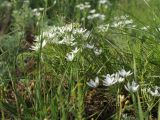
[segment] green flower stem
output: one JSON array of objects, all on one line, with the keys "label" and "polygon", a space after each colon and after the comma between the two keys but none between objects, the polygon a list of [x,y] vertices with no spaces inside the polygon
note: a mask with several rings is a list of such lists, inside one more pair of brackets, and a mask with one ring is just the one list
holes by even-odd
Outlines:
[{"label": "green flower stem", "polygon": [[[4,95],[3,90],[4,92],[4,88],[3,85],[1,89],[1,87],[0,85],[1,90],[0,93],[0,101],[4,102],[3,101],[4,97],[3,99],[4,96],[3,93]],[[2,109],[1,112],[2,116],[1,114],[2,118],[2,120],[6,120],[5,119],[4,111]]]},{"label": "green flower stem", "polygon": [[131,93],[133,104],[133,105],[135,109],[136,114],[138,114],[137,106],[136,103],[136,99],[134,93]]},{"label": "green flower stem", "polygon": [[159,101],[158,112],[158,120],[160,120],[160,99]]},{"label": "green flower stem", "polygon": [[117,108],[117,119],[120,120],[121,120],[121,117],[122,107],[119,94],[120,89],[119,91],[119,85],[118,85],[117,98],[117,106],[116,104]]},{"label": "green flower stem", "polygon": [[143,112],[141,104],[140,99],[138,92],[137,91],[137,95],[138,107],[138,111],[137,111],[139,115],[139,120],[144,120],[143,117],[144,119]]},{"label": "green flower stem", "polygon": [[[133,103],[137,116],[139,116],[139,120],[144,120],[143,118],[145,117],[143,116],[142,106],[141,107],[140,98],[138,92],[136,93],[136,96],[137,96],[137,101],[136,101],[135,94],[134,93],[131,93],[132,94],[132,100],[133,100]],[[138,107],[137,107],[137,104],[138,104]],[[138,102],[138,103],[137,102]]]}]

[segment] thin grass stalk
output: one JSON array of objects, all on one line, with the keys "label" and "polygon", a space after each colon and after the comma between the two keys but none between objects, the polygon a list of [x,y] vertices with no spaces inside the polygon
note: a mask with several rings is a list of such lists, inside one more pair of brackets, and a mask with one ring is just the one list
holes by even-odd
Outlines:
[{"label": "thin grass stalk", "polygon": [[139,120],[144,120],[143,112],[140,99],[138,92],[137,93],[137,98],[138,104],[138,108]]},{"label": "thin grass stalk", "polygon": [[[75,76],[76,74],[77,84],[77,104],[76,102],[78,109],[77,113],[78,111],[77,115],[78,113],[77,120],[84,120],[83,115],[84,111],[84,107],[83,92],[83,78],[80,78],[79,74],[80,74],[78,70],[80,69],[78,68],[76,68],[76,72]],[[81,65],[80,65],[83,70],[84,68],[84,60],[82,56],[81,58],[81,54],[77,54],[77,59],[80,59],[81,63]],[[81,49],[80,50],[81,52]]]},{"label": "thin grass stalk", "polygon": [[[4,95],[3,91],[4,93],[4,87],[2,86],[0,86],[1,91],[0,92],[0,97],[1,95],[0,100],[1,101],[3,102],[4,100],[3,96],[4,97],[3,93]],[[3,110],[1,110],[2,118],[2,120],[5,120],[5,115]]]},{"label": "thin grass stalk", "polygon": [[22,119],[21,116],[21,111],[18,99],[17,95],[17,91],[16,87],[15,80],[13,80],[11,73],[9,69],[9,66],[7,65],[9,77],[11,79],[11,83],[13,88],[15,100],[16,101],[17,113],[18,117],[17,120],[21,120]]},{"label": "thin grass stalk", "polygon": [[137,102],[135,96],[135,94],[133,93],[131,93],[133,104],[136,114],[138,117],[138,113]]},{"label": "thin grass stalk", "polygon": [[119,114],[118,119],[121,120],[122,112],[122,107],[121,98],[119,98]]},{"label": "thin grass stalk", "polygon": [[158,120],[160,120],[160,101],[159,99],[158,111]]},{"label": "thin grass stalk", "polygon": [[41,36],[40,38],[41,42],[40,49],[38,55],[38,63],[37,61],[38,65],[38,76],[36,80],[36,99],[37,97],[36,102],[36,111],[39,112],[37,111],[41,109],[40,105],[41,106],[42,105],[41,102],[41,57],[42,43],[43,42]]},{"label": "thin grass stalk", "polygon": [[69,79],[70,85],[70,95],[72,96],[69,96],[73,98],[73,100],[74,100],[76,96],[75,87],[75,81],[73,79],[75,78],[73,76],[75,71],[73,67],[72,66],[71,64],[71,69],[70,73],[71,71],[70,75],[71,73],[70,77],[70,81]]},{"label": "thin grass stalk", "polygon": [[134,52],[133,54],[133,63],[134,75],[134,80],[137,81],[136,77],[137,73],[136,64],[136,60]]},{"label": "thin grass stalk", "polygon": [[84,111],[83,106],[83,97],[82,88],[82,84],[80,80],[78,80],[78,92],[77,93],[78,97],[77,95],[78,99],[77,97],[78,102],[77,100],[78,109],[78,113],[76,114],[78,114],[77,118],[79,119],[77,120],[84,120],[83,115],[83,109]]},{"label": "thin grass stalk", "polygon": [[[38,62],[37,60],[38,66],[38,77],[36,83],[36,98],[37,96],[36,103],[36,111],[39,112],[37,111],[42,110],[43,106],[41,92],[41,88],[42,82],[41,84],[42,80],[42,67],[41,63],[42,51],[43,37],[44,36],[39,36],[40,42],[40,48],[38,52]],[[47,11],[43,12],[43,13],[39,20],[41,26],[39,28],[39,33],[43,35],[42,32],[42,30],[41,30],[43,27],[44,22],[44,18],[46,13],[45,12]],[[45,7],[45,11],[47,8],[47,2],[44,4],[46,4]],[[42,118],[41,114],[40,113],[40,118]]]},{"label": "thin grass stalk", "polygon": [[116,115],[117,120],[121,120],[121,104],[120,101],[121,103],[120,98],[119,92],[120,94],[119,90],[120,92],[119,86],[118,84],[117,98],[116,103],[117,114]]},{"label": "thin grass stalk", "polygon": [[[65,97],[63,96],[63,92],[61,84],[60,84],[57,91],[58,93],[58,98],[60,110],[60,119],[63,120],[67,120],[67,116],[66,112],[65,108],[66,110]],[[63,81],[63,80],[62,79],[62,81]]]},{"label": "thin grass stalk", "polygon": [[56,98],[51,99],[51,116],[52,120],[58,120],[58,104],[56,96],[54,97]]}]

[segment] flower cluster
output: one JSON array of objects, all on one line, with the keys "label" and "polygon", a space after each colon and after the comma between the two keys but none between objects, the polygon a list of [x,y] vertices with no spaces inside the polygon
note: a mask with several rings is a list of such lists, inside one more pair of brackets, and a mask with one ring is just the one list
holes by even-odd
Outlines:
[{"label": "flower cluster", "polygon": [[82,3],[78,5],[75,6],[81,10],[87,9],[91,7],[92,6],[88,3],[90,2],[85,2],[84,4]]},{"label": "flower cluster", "polygon": [[44,36],[50,39],[49,41],[52,43],[60,44],[64,44],[73,46],[73,45],[77,44],[76,41],[76,37],[79,36],[83,38],[83,39],[87,39],[89,35],[89,31],[88,33],[87,30],[79,27],[78,25],[73,23],[74,24],[66,24],[65,26],[59,27],[54,26],[50,28],[49,27],[49,31],[44,32]]},{"label": "flower cluster", "polygon": [[[131,19],[130,18],[128,15],[124,15],[119,17],[114,17],[113,21],[109,24],[104,24],[97,26],[97,31],[99,32],[103,32],[103,33],[107,32],[109,28],[125,28],[123,27],[128,28],[134,28],[137,26],[133,23],[135,22]],[[144,30],[148,29],[148,27],[144,27],[141,29],[146,29]]]},{"label": "flower cluster", "polygon": [[117,81],[116,75],[115,74],[109,75],[111,74],[106,74],[108,75],[104,76],[105,78],[103,82],[103,85],[106,86],[110,86],[116,83]]},{"label": "flower cluster", "polygon": [[40,16],[42,11],[44,11],[44,8],[36,8],[32,10],[33,14],[36,16]]},{"label": "flower cluster", "polygon": [[134,25],[133,24],[133,20],[128,18],[130,17],[127,15],[123,15],[125,16],[115,17],[114,16],[114,21],[112,22],[111,27],[115,28],[119,27],[123,28],[121,27],[130,27],[134,28],[136,26]]},{"label": "flower cluster", "polygon": [[[152,88],[150,88],[146,89],[148,88],[143,88],[142,91],[150,93],[151,95],[156,97],[160,97],[160,87],[156,86]],[[125,84],[125,89],[130,92],[137,92],[139,88],[139,84],[134,81],[131,82],[133,83],[129,83],[128,81],[127,86]]]},{"label": "flower cluster", "polygon": [[109,24],[101,24],[103,25],[99,25],[97,28],[98,32],[103,32],[103,33],[107,32],[109,28]]},{"label": "flower cluster", "polygon": [[[118,82],[119,83],[120,83],[124,81],[126,77],[130,76],[132,74],[129,70],[128,72],[123,69],[121,70],[116,73],[111,75],[107,74],[105,77],[105,81],[104,79],[103,84],[105,86],[110,86]],[[138,90],[139,86],[135,81],[134,82],[133,80],[131,85],[128,81],[127,86],[125,84],[125,89],[130,92],[136,92]]]},{"label": "flower cluster", "polygon": [[[130,76],[132,74],[129,70],[128,72],[123,69],[114,74],[108,74],[104,76],[105,79],[103,81],[103,85],[106,86],[111,86],[117,83],[117,82],[120,83],[124,81],[126,77]],[[129,92],[132,93],[137,92],[140,86],[138,83],[133,80],[130,84],[130,82],[127,83],[127,85],[124,85],[125,89]],[[148,92],[149,93],[153,96],[158,97],[160,97],[160,87],[156,86],[155,87],[147,89],[145,88],[141,90],[144,90],[144,92]],[[99,83],[99,79],[100,78],[96,77],[94,82],[92,79],[88,82],[87,81],[87,85],[94,88],[98,87]]]},{"label": "flower cluster", "polygon": [[32,50],[36,50],[40,48],[40,43],[42,42],[40,42],[42,38],[44,39],[42,45],[43,48],[46,44],[46,43],[59,44],[64,44],[73,46],[77,44],[76,38],[79,37],[80,37],[84,40],[87,39],[90,33],[85,29],[80,27],[79,24],[74,23],[70,24],[66,24],[66,25],[61,27],[57,26],[52,26],[48,27],[48,29],[41,34],[42,35],[36,36],[36,40],[34,41],[38,42],[31,47]]},{"label": "flower cluster", "polygon": [[[87,19],[90,20],[96,19],[97,20],[98,19],[103,21],[104,19],[105,21],[105,15],[101,13],[99,13],[95,10],[97,9],[93,9],[87,10],[92,7],[91,6],[89,3],[90,2],[85,2],[83,5],[83,3],[76,5],[76,8],[80,9],[82,12],[82,10],[86,10],[88,11],[84,11],[88,13]],[[100,5],[102,5],[106,8],[107,8],[109,7],[107,6],[112,4],[107,0],[100,0],[99,2],[98,0],[98,5],[99,3],[100,7],[103,7]],[[86,19],[84,18],[83,16],[82,21]],[[105,7],[106,6],[108,7]]]},{"label": "flower cluster", "polygon": [[93,13],[92,11],[92,14],[90,10],[90,15],[87,16],[87,19],[92,20],[92,19],[96,19],[97,18],[101,20],[105,20],[105,15],[103,14],[97,13]]},{"label": "flower cluster", "polygon": [[108,1],[109,0],[99,0],[99,4],[106,4]]},{"label": "flower cluster", "polygon": [[[124,81],[126,77],[130,76],[132,74],[129,70],[127,73],[124,69],[121,70],[116,73],[111,75],[109,74],[108,74],[102,77],[106,78],[103,80],[103,85],[105,86],[109,86],[113,85],[118,82],[119,83],[123,82]],[[98,86],[99,85],[99,81],[98,77],[96,77],[96,81],[94,82],[93,80],[89,80],[91,81],[86,83],[91,87],[93,87],[93,83],[95,85],[94,88]]]},{"label": "flower cluster", "polygon": [[111,75],[109,74],[108,73],[105,77],[104,75],[105,78],[103,82],[103,85],[106,86],[110,86],[118,82],[119,83],[123,82],[124,81],[126,77],[130,76],[132,74],[129,70],[127,73],[124,69],[121,70],[116,73]]},{"label": "flower cluster", "polygon": [[91,43],[87,44],[86,43],[85,48],[87,48],[93,50],[94,54],[98,56],[99,55],[102,53],[102,49],[97,47],[93,44],[89,44]]},{"label": "flower cluster", "polygon": [[108,0],[99,0],[99,2],[98,3],[102,5],[107,5],[111,6],[112,5],[110,1]]}]

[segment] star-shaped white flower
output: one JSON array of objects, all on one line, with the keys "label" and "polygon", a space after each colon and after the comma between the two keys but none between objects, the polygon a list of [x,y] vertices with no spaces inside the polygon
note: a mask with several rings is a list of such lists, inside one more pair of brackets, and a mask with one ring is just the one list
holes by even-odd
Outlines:
[{"label": "star-shaped white flower", "polygon": [[96,56],[97,54],[97,56],[101,54],[102,53],[102,49],[94,48],[94,52]]},{"label": "star-shaped white flower", "polygon": [[117,81],[118,80],[114,78],[114,74],[110,75],[108,73],[105,77],[104,75],[105,78],[103,82],[103,85],[106,86],[110,86],[116,83]]},{"label": "star-shaped white flower", "polygon": [[128,81],[127,86],[125,84],[125,89],[130,92],[137,92],[138,91],[139,85],[134,81],[133,80],[131,85]]},{"label": "star-shaped white flower", "polygon": [[72,53],[76,54],[79,50],[77,47],[76,48],[72,50]]},{"label": "star-shaped white flower", "polygon": [[37,51],[40,49],[41,46],[42,48],[47,44],[46,40],[43,40],[41,44],[40,42],[42,41],[35,40],[38,41],[32,46],[31,46],[30,50]]},{"label": "star-shaped white flower", "polygon": [[119,71],[119,75],[122,77],[127,77],[131,75],[132,73],[129,71],[127,72],[123,69]]},{"label": "star-shaped white flower", "polygon": [[99,85],[99,79],[100,78],[96,77],[94,82],[92,79],[88,82],[87,83],[88,86],[95,88]]},{"label": "star-shaped white flower", "polygon": [[74,58],[76,53],[80,50],[76,47],[76,48],[69,53],[67,53],[66,57],[67,61],[73,61]]},{"label": "star-shaped white flower", "polygon": [[70,53],[67,53],[66,57],[67,61],[73,61],[74,57],[74,55],[71,51]]},{"label": "star-shaped white flower", "polygon": [[116,79],[116,81],[120,83],[124,81],[125,79],[122,77],[120,77],[119,73],[115,73],[114,75],[114,79]]},{"label": "star-shaped white flower", "polygon": [[153,90],[150,88],[149,87],[148,91],[152,96],[160,96],[160,87],[156,86],[155,86]]},{"label": "star-shaped white flower", "polygon": [[84,47],[91,49],[95,48],[94,47],[94,44],[86,44],[86,46]]}]

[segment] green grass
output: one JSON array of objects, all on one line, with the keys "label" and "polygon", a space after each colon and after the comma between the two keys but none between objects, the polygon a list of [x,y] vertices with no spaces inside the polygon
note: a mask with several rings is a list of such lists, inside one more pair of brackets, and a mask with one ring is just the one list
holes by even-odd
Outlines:
[{"label": "green grass", "polygon": [[[98,3],[101,0],[86,0],[76,0],[27,0],[23,1],[19,0],[14,0],[8,1],[4,0],[0,0],[0,90],[0,118],[4,120],[8,119],[23,120],[88,120],[92,119],[97,120],[107,120],[111,119],[116,120],[150,120],[155,118],[160,119],[160,105],[159,100],[160,92],[158,87],[158,93],[154,95],[157,91],[151,90],[156,86],[160,86],[159,79],[160,81],[160,41],[159,32],[160,34],[159,0],[111,0],[103,4]],[[125,78],[124,82],[108,86],[103,85],[104,79],[104,75],[115,73],[123,69],[133,73]],[[139,88],[136,92],[128,91],[123,87],[129,82],[131,83],[134,79],[139,84]],[[90,80],[94,80],[97,76],[99,79],[99,85],[94,88],[87,85]],[[83,3],[87,7],[81,10],[76,6]],[[94,8],[97,14],[90,13]]]}]

